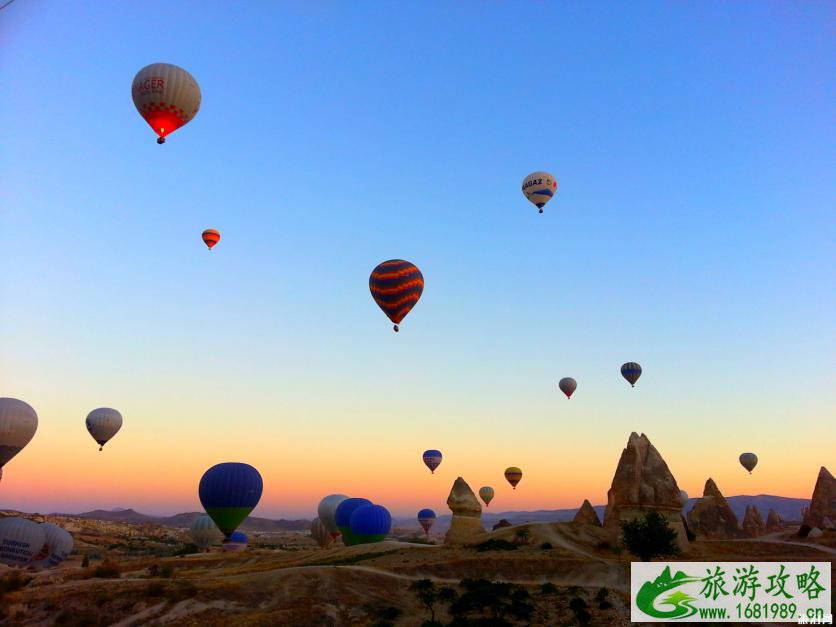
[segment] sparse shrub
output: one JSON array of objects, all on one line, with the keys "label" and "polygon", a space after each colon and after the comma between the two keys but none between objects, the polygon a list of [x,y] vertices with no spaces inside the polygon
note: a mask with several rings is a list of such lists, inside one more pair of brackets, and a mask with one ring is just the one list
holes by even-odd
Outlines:
[{"label": "sparse shrub", "polygon": [[579,597],[575,597],[569,602],[569,607],[573,612],[580,625],[588,625],[591,619],[591,616],[588,610],[588,603]]},{"label": "sparse shrub", "polygon": [[95,578],[119,578],[122,573],[118,564],[111,562],[104,562],[94,569],[91,576]]},{"label": "sparse shrub", "polygon": [[431,614],[430,622],[435,623],[435,610],[434,606],[438,598],[438,592],[433,582],[429,579],[423,579],[413,582],[410,586],[410,590],[415,593],[419,601]]},{"label": "sparse shrub", "polygon": [[549,595],[554,595],[558,593],[558,588],[551,582],[547,582],[540,585],[540,594],[548,596]]},{"label": "sparse shrub", "polygon": [[678,554],[677,536],[675,531],[669,526],[667,521],[659,512],[647,511],[643,517],[621,523],[623,538],[623,543],[630,552],[637,556],[643,561],[649,561],[655,557],[671,556]]},{"label": "sparse shrub", "polygon": [[458,598],[458,593],[454,588],[446,587],[441,587],[438,591],[438,600],[443,603],[448,604],[454,603]]},{"label": "sparse shrub", "polygon": [[496,539],[492,538],[477,545],[475,549],[479,552],[502,550],[518,550],[518,545],[502,539]]},{"label": "sparse shrub", "polygon": [[523,544],[527,543],[529,540],[531,532],[528,527],[521,527],[515,531],[515,539],[517,543]]},{"label": "sparse shrub", "polygon": [[90,560],[88,555],[85,554],[83,558],[81,566],[84,568],[88,568],[90,564]]},{"label": "sparse shrub", "polygon": [[552,544],[548,542],[545,542],[540,545],[541,550],[551,550],[554,548]]},{"label": "sparse shrub", "polygon": [[169,564],[165,564],[161,565],[154,563],[148,568],[149,577],[155,577],[168,578],[172,577],[174,571],[173,567]]},{"label": "sparse shrub", "polygon": [[608,599],[609,590],[605,587],[602,587],[595,596],[595,600],[598,604],[598,608],[603,610],[612,608],[612,605]]}]

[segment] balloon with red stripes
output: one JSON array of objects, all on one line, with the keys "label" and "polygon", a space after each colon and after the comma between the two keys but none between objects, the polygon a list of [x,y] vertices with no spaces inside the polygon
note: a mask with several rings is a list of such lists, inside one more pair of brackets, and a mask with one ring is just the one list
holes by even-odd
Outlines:
[{"label": "balloon with red stripes", "polygon": [[399,325],[404,318],[412,309],[421,297],[424,286],[424,280],[421,271],[413,263],[403,260],[395,259],[382,262],[373,270],[369,279],[369,287],[372,297],[381,309],[394,324],[394,331],[399,332]]}]

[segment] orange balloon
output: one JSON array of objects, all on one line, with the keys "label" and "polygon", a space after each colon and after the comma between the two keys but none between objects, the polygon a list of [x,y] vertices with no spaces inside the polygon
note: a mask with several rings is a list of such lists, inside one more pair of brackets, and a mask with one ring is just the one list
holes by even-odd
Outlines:
[{"label": "orange balloon", "polygon": [[213,246],[218,243],[221,238],[219,231],[212,229],[206,229],[202,234],[202,239],[209,249],[212,249]]}]

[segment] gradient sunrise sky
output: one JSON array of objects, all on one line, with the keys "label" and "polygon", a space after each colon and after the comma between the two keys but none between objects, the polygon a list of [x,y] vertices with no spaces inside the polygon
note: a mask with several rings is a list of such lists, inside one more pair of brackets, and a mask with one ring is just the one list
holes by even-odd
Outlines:
[{"label": "gradient sunrise sky", "polygon": [[[834,138],[833,3],[248,2],[47,3],[19,0],[0,13],[0,120],[0,394],[28,401],[39,412],[40,426],[32,443],[5,467],[0,508],[73,512],[121,506],[155,514],[198,510],[197,484],[205,468],[222,461],[246,461],[261,470],[266,490],[255,515],[312,517],[319,498],[334,491],[370,498],[405,516],[429,506],[441,514],[454,477],[498,490],[491,510],[574,507],[585,498],[601,504],[630,431],[647,432],[684,489],[697,496],[710,475],[724,493],[810,497],[819,466],[836,462]],[[130,82],[141,66],[160,61],[182,65],[198,79],[204,97],[198,117],[160,146],[131,103]],[[427,279],[423,298],[396,335],[367,292],[370,269],[389,257],[413,260]],[[101,454],[83,426],[87,412],[101,405],[120,409],[126,425]],[[561,188],[542,216],[520,194],[522,177],[541,168],[556,174]],[[640,361],[645,372],[634,390],[618,374],[621,362]],[[446,457],[433,477],[420,461],[426,448],[440,448]],[[520,465],[525,476],[514,493],[501,477],[505,466]],[[206,227],[219,228],[224,238],[210,254],[199,238]],[[575,376],[580,386],[570,402],[555,387],[561,376]],[[736,462],[746,449],[757,453],[761,462],[751,477]]]}]

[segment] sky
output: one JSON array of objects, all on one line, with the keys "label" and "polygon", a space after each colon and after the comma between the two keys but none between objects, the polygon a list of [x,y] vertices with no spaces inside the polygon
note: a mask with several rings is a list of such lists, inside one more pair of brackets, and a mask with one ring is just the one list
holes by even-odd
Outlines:
[{"label": "sky", "polygon": [[[492,510],[550,509],[604,503],[620,453],[632,431],[647,433],[682,487],[695,497],[711,476],[726,495],[762,493],[809,498],[820,465],[834,466],[836,445],[836,256],[833,4],[826,3],[244,2],[48,3],[18,0],[0,13],[0,395],[22,399],[37,409],[40,427],[30,445],[4,467],[0,507],[41,512],[123,507],[159,514],[200,510],[196,487],[204,470],[221,461],[243,461],[260,469],[266,487],[255,516],[312,518],[320,497],[335,492],[370,498],[402,516],[428,506],[441,513],[454,478],[497,488]],[[200,84],[202,103],[198,116],[160,146],[131,103],[130,85],[137,70],[156,61],[184,66]],[[421,300],[395,334],[367,291],[373,266],[391,257],[411,260],[427,281]],[[83,425],[87,412],[102,405],[121,410],[125,426],[101,453]],[[559,179],[559,191],[541,216],[519,191],[523,177],[544,169]],[[638,361],[645,371],[634,390],[619,376],[625,361]],[[422,451],[439,448],[445,459],[433,476],[421,462]],[[204,228],[220,229],[222,241],[209,253],[199,237]],[[761,462],[751,476],[736,461],[743,451],[756,452]],[[579,380],[571,401],[556,388],[564,375]],[[525,474],[514,492],[502,477],[512,464]]]}]

